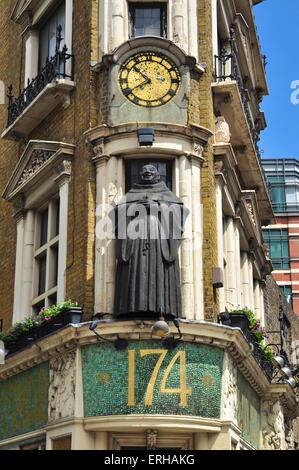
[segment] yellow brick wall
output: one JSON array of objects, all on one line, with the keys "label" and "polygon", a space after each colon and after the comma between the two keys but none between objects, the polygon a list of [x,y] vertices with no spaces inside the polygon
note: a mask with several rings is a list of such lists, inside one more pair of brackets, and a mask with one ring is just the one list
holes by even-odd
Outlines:
[{"label": "yellow brick wall", "polygon": [[[217,248],[216,204],[213,152],[212,146],[213,142],[213,138],[211,138],[204,152],[204,160],[201,173],[201,190],[203,209],[203,268],[204,290],[204,306],[205,320],[210,321],[216,321],[218,312],[218,296],[212,285],[212,267],[217,265],[218,261]],[[199,20],[198,24],[199,46],[199,62],[207,64],[206,71],[201,76],[199,84],[200,106],[200,125],[214,131],[214,117],[211,84],[213,80],[213,60],[212,37],[212,15],[211,0],[198,0],[198,16]]]},{"label": "yellow brick wall", "polygon": [[[90,100],[93,90],[90,62],[94,56],[95,52],[91,45],[95,45],[94,31],[90,26],[96,15],[95,8],[97,1],[76,0],[73,15],[73,53],[75,57],[75,76],[76,88],[71,97],[71,105],[65,109],[59,104],[28,137],[15,143],[0,138],[0,187],[1,195],[18,160],[28,141],[34,139],[62,141],[77,145],[73,163],[69,194],[68,235],[67,268],[66,274],[67,290],[66,297],[78,302],[84,309],[85,314],[90,318],[93,302],[93,230],[91,231],[91,222],[94,217],[94,169],[89,156],[83,134],[90,126],[91,115]],[[16,230],[16,224],[13,218],[11,205],[1,199],[0,204],[0,298],[1,318],[5,319],[4,328],[8,327],[12,319]],[[13,84],[15,90],[19,90],[19,83],[23,84],[24,62],[21,58],[22,53],[21,27],[10,20],[11,11],[16,1],[0,0],[0,79],[5,76],[5,84]],[[1,132],[6,128],[7,107],[0,106],[0,127]]]},{"label": "yellow brick wall", "polygon": [[[10,326],[13,308],[14,279],[15,267],[16,222],[13,218],[13,208],[0,197],[0,317],[3,321],[3,328],[6,329]],[[18,90],[21,65],[21,53],[22,41],[20,35],[20,27],[14,24],[10,19],[11,12],[14,5],[14,0],[1,0],[0,5],[0,79],[4,83],[6,94],[8,85],[13,84],[14,90]],[[18,159],[18,143],[0,140],[0,196],[2,196],[5,187]],[[5,129],[7,121],[7,97],[4,105],[0,103],[0,134]]]}]

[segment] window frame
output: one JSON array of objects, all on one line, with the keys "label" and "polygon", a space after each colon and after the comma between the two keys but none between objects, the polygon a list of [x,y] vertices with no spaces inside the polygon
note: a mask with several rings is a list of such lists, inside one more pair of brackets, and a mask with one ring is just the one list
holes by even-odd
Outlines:
[{"label": "window frame", "polygon": [[[42,206],[42,209],[36,211],[35,218],[34,262],[33,271],[33,280],[32,307],[37,314],[40,310],[40,307],[45,307],[53,305],[57,302],[58,279],[59,251],[59,220],[57,220],[57,213],[59,210],[59,197],[57,196],[49,199],[46,205]],[[46,258],[45,275],[45,285],[43,291],[40,293],[40,260]],[[47,233],[46,240],[43,244],[41,240],[42,234],[42,217],[46,210],[47,212]],[[58,225],[58,234],[57,231],[57,223]]]},{"label": "window frame", "polygon": [[151,7],[156,9],[160,9],[160,35],[156,37],[167,38],[167,31],[168,27],[167,23],[168,19],[168,2],[133,2],[129,1],[128,4],[129,37],[130,39],[141,36],[136,36],[135,30],[136,18],[136,9],[146,9]]},{"label": "window frame", "polygon": [[37,305],[36,289],[36,261],[35,256],[39,254],[37,246],[40,235],[38,231],[38,220],[37,213],[45,209],[50,200],[59,198],[59,234],[53,234],[50,245],[56,245],[59,239],[57,279],[57,289],[55,285],[52,294],[57,290],[57,303],[65,300],[66,290],[66,283],[65,274],[67,263],[68,206],[69,202],[69,185],[71,177],[72,161],[75,151],[75,145],[63,142],[32,140],[27,145],[17,164],[3,193],[3,198],[13,206],[17,232],[14,292],[13,322],[21,321],[26,317],[34,312],[32,305]]},{"label": "window frame", "polygon": [[[290,261],[289,242],[288,229],[269,229],[265,228],[267,229],[263,229],[263,234],[264,240],[269,247],[269,256],[275,270],[283,270],[290,269]],[[273,257],[271,254],[271,242],[275,242],[273,241],[280,242],[281,251],[281,257]],[[287,247],[288,256],[283,256],[283,252]]]}]

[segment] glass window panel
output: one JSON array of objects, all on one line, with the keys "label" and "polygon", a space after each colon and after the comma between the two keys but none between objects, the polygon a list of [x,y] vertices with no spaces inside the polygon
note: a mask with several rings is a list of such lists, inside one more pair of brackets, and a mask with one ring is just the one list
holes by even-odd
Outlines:
[{"label": "glass window panel", "polygon": [[46,284],[46,268],[47,260],[46,256],[44,256],[39,259],[39,280],[38,295],[40,295],[44,293],[45,292]]},{"label": "glass window panel", "polygon": [[40,242],[40,246],[42,246],[47,242],[48,234],[48,209],[47,209],[42,213],[41,214],[41,229]]},{"label": "glass window panel", "polygon": [[59,25],[62,27],[62,40],[60,44],[60,49],[64,46],[65,30],[65,1],[60,6],[55,12],[48,20],[45,24],[40,31],[39,52],[39,69],[43,68],[46,63],[46,59],[54,56],[56,51],[56,45],[57,29]]},{"label": "glass window panel", "polygon": [[166,36],[166,16],[167,6],[166,2],[161,3],[153,8],[153,3],[136,3],[130,2],[129,6],[130,10],[130,21],[131,23],[130,28],[132,37],[147,35],[162,36]]},{"label": "glass window panel", "polygon": [[59,225],[60,209],[60,201],[58,198],[56,208],[56,213],[55,230],[55,235],[58,235],[59,233]]}]

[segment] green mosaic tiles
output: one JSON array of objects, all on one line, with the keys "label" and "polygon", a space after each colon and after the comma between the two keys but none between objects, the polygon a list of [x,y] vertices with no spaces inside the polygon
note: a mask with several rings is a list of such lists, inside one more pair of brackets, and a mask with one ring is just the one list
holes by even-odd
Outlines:
[{"label": "green mosaic tiles", "polygon": [[261,423],[261,415],[260,411],[261,403],[260,399],[256,392],[252,388],[240,372],[239,371],[237,377],[238,399],[238,408],[237,412],[238,424],[241,430],[243,436],[250,444],[256,448],[259,447]]},{"label": "green mosaic tiles", "polygon": [[111,343],[105,343],[90,345],[82,347],[83,388],[85,417],[105,415],[130,414],[160,414],[189,415],[216,418],[220,418],[221,384],[223,361],[223,349],[202,344],[188,343],[181,342],[176,348],[171,350],[163,349],[162,343],[157,341],[130,341],[128,348],[118,352]]},{"label": "green mosaic tiles", "polygon": [[39,429],[48,422],[48,398],[49,376],[49,364],[46,362],[19,374],[5,381],[0,383],[0,440],[6,439],[21,434]]}]

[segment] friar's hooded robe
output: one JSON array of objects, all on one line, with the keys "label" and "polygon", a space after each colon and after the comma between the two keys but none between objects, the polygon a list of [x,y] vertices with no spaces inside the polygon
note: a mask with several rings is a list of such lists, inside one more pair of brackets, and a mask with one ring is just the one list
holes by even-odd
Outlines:
[{"label": "friar's hooded robe", "polygon": [[114,304],[114,317],[145,317],[156,316],[162,313],[165,317],[176,318],[181,317],[180,269],[178,261],[178,252],[181,237],[189,211],[180,199],[169,190],[163,181],[152,184],[135,184],[131,190],[121,199],[119,203],[109,215],[113,222],[116,239],[116,253],[117,263]]}]

